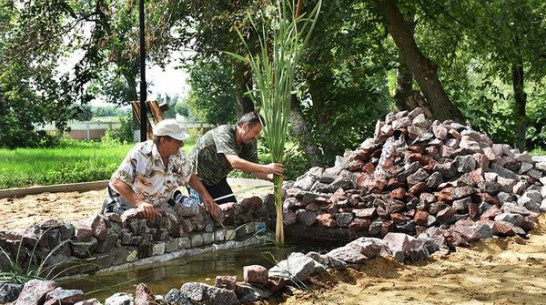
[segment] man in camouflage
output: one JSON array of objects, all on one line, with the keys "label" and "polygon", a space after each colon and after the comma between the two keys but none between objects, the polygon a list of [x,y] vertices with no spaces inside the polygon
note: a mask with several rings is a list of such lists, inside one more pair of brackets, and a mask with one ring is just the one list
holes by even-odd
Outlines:
[{"label": "man in camouflage", "polygon": [[[256,112],[249,112],[241,117],[236,126],[226,125],[221,125],[205,133],[198,141],[188,156],[192,165],[193,170],[199,177],[205,188],[215,200],[216,204],[221,204],[229,202],[237,202],[233,192],[226,179],[228,174],[234,169],[254,174],[257,178],[265,180],[272,181],[273,174],[283,175],[284,165],[277,163],[272,163],[265,165],[259,165],[253,155],[253,146],[252,142],[256,140],[262,130],[264,122],[263,118]],[[194,198],[198,196],[190,189],[190,195]]]}]

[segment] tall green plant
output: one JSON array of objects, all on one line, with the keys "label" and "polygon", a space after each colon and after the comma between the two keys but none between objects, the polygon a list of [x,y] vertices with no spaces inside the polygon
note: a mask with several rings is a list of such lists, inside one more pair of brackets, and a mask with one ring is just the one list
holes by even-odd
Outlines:
[{"label": "tall green plant", "polygon": [[[238,33],[240,38],[249,52],[248,56],[242,56],[232,53],[228,53],[236,58],[245,62],[251,67],[254,79],[254,86],[251,95],[256,107],[263,115],[265,120],[264,135],[270,149],[273,162],[282,162],[285,150],[285,142],[288,131],[290,108],[290,103],[295,73],[303,52],[303,48],[309,39],[316,22],[323,0],[318,1],[313,9],[307,14],[300,14],[303,0],[277,0],[269,17],[263,11],[261,15],[264,21],[260,28],[250,14],[248,17],[254,29],[258,33],[259,49],[258,54],[253,54],[240,31]],[[284,245],[282,190],[283,176],[274,175],[275,200],[277,217],[276,224],[276,242],[280,245]]]}]

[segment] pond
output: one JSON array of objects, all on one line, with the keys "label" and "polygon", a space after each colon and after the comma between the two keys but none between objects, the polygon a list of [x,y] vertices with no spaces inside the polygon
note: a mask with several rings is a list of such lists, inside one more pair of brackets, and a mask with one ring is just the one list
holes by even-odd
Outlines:
[{"label": "pond", "polygon": [[157,295],[165,295],[171,288],[180,288],[185,282],[201,282],[213,286],[217,275],[237,275],[237,281],[243,281],[243,267],[250,265],[261,265],[270,268],[293,252],[304,252],[315,251],[321,253],[325,253],[338,246],[332,243],[325,244],[298,241],[298,242],[287,242],[286,246],[281,248],[266,244],[230,250],[215,251],[193,256],[186,256],[173,259],[168,261],[133,267],[117,271],[105,272],[79,277],[66,278],[58,280],[59,285],[65,289],[80,289],[86,293],[85,298],[96,298],[101,301],[117,292],[125,292],[134,295],[136,284],[144,283]]}]

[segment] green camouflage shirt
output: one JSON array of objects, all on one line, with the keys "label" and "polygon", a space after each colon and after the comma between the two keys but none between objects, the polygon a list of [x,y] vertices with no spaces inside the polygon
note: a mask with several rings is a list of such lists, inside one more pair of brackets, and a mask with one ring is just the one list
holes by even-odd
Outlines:
[{"label": "green camouflage shirt", "polygon": [[197,174],[206,185],[215,185],[225,178],[233,169],[224,154],[232,155],[236,155],[250,162],[256,162],[253,152],[253,143],[238,145],[235,136],[235,126],[225,125],[221,125],[209,131],[202,136],[191,151],[188,156],[192,165],[193,172]]}]

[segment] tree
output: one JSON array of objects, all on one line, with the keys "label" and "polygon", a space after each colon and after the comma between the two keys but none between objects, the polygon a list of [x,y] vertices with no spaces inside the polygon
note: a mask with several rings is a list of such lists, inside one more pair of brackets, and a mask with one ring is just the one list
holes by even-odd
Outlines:
[{"label": "tree", "polygon": [[191,87],[188,97],[185,102],[191,110],[197,117],[201,121],[213,124],[220,124],[235,123],[237,119],[235,92],[231,76],[232,72],[231,63],[224,58],[217,60],[196,60],[189,69],[190,73],[189,83]]},{"label": "tree", "polygon": [[28,1],[23,3],[21,7],[16,7],[12,1],[0,1],[0,14],[4,17],[0,19],[0,56],[3,60],[0,64],[0,127],[2,131],[0,145],[10,147],[40,145],[40,135],[34,131],[33,123],[55,122],[58,130],[63,131],[66,127],[66,121],[78,115],[80,109],[72,107],[73,101],[87,102],[90,98],[85,89],[85,84],[92,75],[85,65],[94,54],[85,54],[76,69],[68,73],[59,72],[59,63],[66,55],[66,50],[70,50],[82,37],[77,27],[87,20],[97,20],[101,18],[102,2],[88,3],[69,3],[65,1]]},{"label": "tree", "polygon": [[[526,145],[527,125],[529,121],[527,114],[528,103],[541,103],[536,100],[528,101],[530,89],[525,90],[526,84],[530,88],[536,83],[544,82],[545,71],[546,49],[543,40],[546,30],[543,13],[546,8],[545,2],[532,0],[518,1],[505,0],[492,2],[472,1],[463,2],[439,1],[420,1],[419,7],[423,16],[423,27],[427,32],[422,35],[430,50],[434,50],[435,61],[449,68],[449,73],[444,74],[454,95],[459,97],[459,103],[467,113],[471,122],[491,134],[500,141],[508,141],[516,144],[523,151]],[[506,86],[510,86],[511,90],[507,91]]]},{"label": "tree", "polygon": [[445,92],[437,74],[437,65],[422,54],[413,37],[413,33],[407,25],[400,11],[393,0],[384,0],[379,3],[383,6],[385,18],[389,26],[389,32],[400,51],[400,57],[407,66],[409,70],[415,78],[424,94],[434,118],[442,120],[451,119],[464,124],[464,118],[461,112],[450,100]]},{"label": "tree", "polygon": [[368,136],[372,136],[376,120],[388,112],[390,101],[387,84],[387,70],[394,66],[395,48],[386,41],[382,25],[367,1],[325,1],[316,28],[307,48],[301,73],[300,94],[301,103],[299,106],[308,126],[311,137],[304,141],[305,145],[317,145],[322,153],[319,162],[323,164],[332,164],[336,155],[342,155],[346,149],[356,147]]}]

